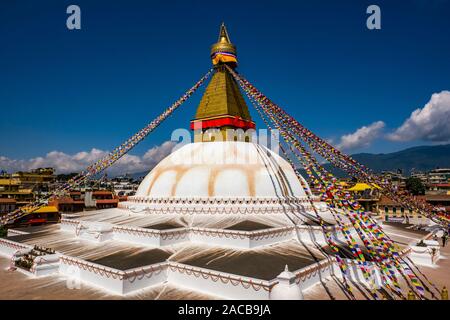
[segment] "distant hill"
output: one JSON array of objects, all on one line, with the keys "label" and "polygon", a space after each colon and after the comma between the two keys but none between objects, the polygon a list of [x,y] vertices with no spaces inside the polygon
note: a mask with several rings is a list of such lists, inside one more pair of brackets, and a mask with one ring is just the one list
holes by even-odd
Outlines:
[{"label": "distant hill", "polygon": [[450,144],[445,145],[412,147],[404,150],[392,153],[380,154],[361,153],[352,155],[354,159],[370,168],[376,172],[386,171],[394,171],[398,169],[402,169],[404,174],[409,174],[413,168],[416,171],[428,171],[437,168],[450,168]]},{"label": "distant hill", "polygon": [[[403,150],[397,152],[376,154],[364,153],[353,154],[352,157],[357,161],[365,165],[376,173],[380,173],[383,171],[397,171],[397,169],[401,169],[404,175],[408,176],[414,168],[415,171],[428,171],[437,168],[450,168],[450,144],[449,145],[425,146],[414,147]],[[337,169],[328,163],[323,166],[337,177],[344,177],[347,175],[339,169]],[[303,176],[306,172],[301,169],[300,171]]]},{"label": "distant hill", "polygon": [[150,169],[148,170],[150,171],[147,171],[135,173],[130,174],[131,178],[135,179],[133,180],[138,180],[142,179],[149,173],[152,168]]}]

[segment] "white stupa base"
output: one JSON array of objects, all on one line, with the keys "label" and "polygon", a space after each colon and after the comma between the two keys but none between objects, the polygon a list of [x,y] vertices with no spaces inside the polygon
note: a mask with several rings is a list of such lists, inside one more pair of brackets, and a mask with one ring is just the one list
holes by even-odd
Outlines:
[{"label": "white stupa base", "polygon": [[[332,275],[340,277],[339,267],[334,259],[324,260],[295,271],[289,272],[289,276],[284,275],[285,280],[279,281],[284,272],[272,280],[263,280],[251,277],[246,277],[205,268],[196,267],[183,263],[168,261],[126,270],[120,270],[82,259],[56,253],[38,257],[30,271],[19,270],[30,276],[44,276],[54,274],[59,274],[67,277],[69,284],[76,285],[78,281],[95,286],[113,294],[122,295],[132,294],[142,289],[146,289],[167,282],[177,286],[226,299],[255,299],[259,300],[276,299],[303,299],[303,292]],[[383,286],[379,270],[374,263],[366,263],[366,267],[370,274],[369,278],[365,278],[359,266],[352,260],[345,260],[348,268],[347,278],[368,288],[379,288]],[[9,258],[29,252],[32,248],[13,241],[1,239],[0,244],[0,253]],[[413,248],[408,248],[403,254],[413,253]]]},{"label": "white stupa base", "polygon": [[413,262],[419,265],[427,266],[431,267],[435,265],[440,258],[440,254],[439,245],[437,247],[433,245],[432,245],[424,247],[420,246],[411,246],[411,250],[410,257]]}]

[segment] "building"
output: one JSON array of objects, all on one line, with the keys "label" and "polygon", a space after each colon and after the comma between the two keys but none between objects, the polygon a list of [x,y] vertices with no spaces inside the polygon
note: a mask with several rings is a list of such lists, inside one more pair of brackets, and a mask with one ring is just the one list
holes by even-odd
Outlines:
[{"label": "building", "polygon": [[114,190],[115,194],[119,196],[120,197],[133,196],[136,192],[139,185],[139,184],[134,181],[131,177],[123,176],[125,177],[118,177],[111,180],[112,188]]},{"label": "building", "polygon": [[448,168],[444,168],[440,169],[436,169],[432,170],[428,173],[428,182],[431,184],[441,184],[450,183],[450,169]]},{"label": "building", "polygon": [[352,193],[354,199],[358,201],[359,204],[363,207],[365,211],[372,212],[377,212],[376,206],[381,196],[381,191],[380,193],[381,188],[377,185],[370,185],[366,183],[361,183],[357,182],[351,187],[346,190]]},{"label": "building", "polygon": [[389,179],[392,183],[393,184],[399,186],[404,186],[405,184],[406,178],[401,171],[394,172],[392,171],[383,171],[382,174],[385,178]]},{"label": "building", "polygon": [[437,209],[435,210],[441,211],[446,214],[450,216],[450,195],[446,194],[427,194],[423,196],[417,196],[417,197],[422,199],[432,205]]},{"label": "building", "polygon": [[423,184],[428,184],[429,180],[429,178],[428,173],[424,172],[415,172],[411,174],[411,177],[420,179],[421,180]]},{"label": "building", "polygon": [[429,184],[425,187],[427,187],[426,194],[443,194],[450,195],[450,183],[437,183],[433,184]]},{"label": "building", "polygon": [[[376,211],[381,217],[384,221],[403,222],[407,223],[428,225],[431,222],[427,218],[421,215],[414,211],[412,211],[403,207],[398,203],[387,197],[382,195],[376,203]],[[416,196],[417,198],[427,202],[435,207],[437,212],[450,216],[450,195],[443,194],[445,195],[422,195]]]},{"label": "building", "polygon": [[54,223],[60,222],[60,213],[57,207],[51,205],[47,205],[40,208],[35,211],[31,214],[25,216],[15,221],[14,227],[22,227],[39,226]]},{"label": "building", "polygon": [[50,204],[55,207],[61,212],[66,213],[75,213],[84,211],[89,210],[97,210],[111,208],[117,208],[119,201],[119,196],[115,195],[112,191],[104,190],[99,190],[91,191],[70,191],[68,195],[66,196],[59,197],[50,201]]},{"label": "building", "polygon": [[405,222],[419,224],[428,224],[428,219],[410,210],[406,209],[398,203],[387,197],[382,195],[379,200],[376,204],[376,210],[383,220],[383,221],[394,222]]},{"label": "building", "polygon": [[[11,175],[3,174],[0,179],[0,215],[12,212],[18,208],[25,206],[33,202],[36,196],[34,190],[39,194],[42,192],[48,192],[50,184],[54,182],[53,169],[37,169],[30,172],[19,172]],[[14,226],[34,226],[49,223],[54,223],[58,222],[60,217],[58,209],[53,206],[45,206],[40,208],[35,212],[15,221]]]},{"label": "building", "polygon": [[54,168],[39,168],[28,172],[18,172],[11,174],[3,173],[0,177],[0,198],[7,198],[16,200],[16,206],[19,207],[30,203],[34,200],[36,196],[41,196],[49,192],[55,182]]},{"label": "building", "polygon": [[13,199],[16,201],[15,204],[18,207],[28,204],[34,200],[34,195],[32,189],[28,188],[25,188],[20,180],[16,178],[6,177],[0,179],[0,198],[5,199]]},{"label": "building", "polygon": [[16,179],[12,179],[9,177],[3,176],[0,180],[0,197],[3,198],[9,198],[9,196],[17,193],[20,187],[20,181]]},{"label": "building", "polygon": [[68,195],[59,197],[55,199],[54,199],[49,203],[53,206],[57,207],[60,212],[65,213],[71,213],[80,212],[84,211],[85,207],[85,204],[84,197],[82,197],[82,193],[79,191],[70,191]]},{"label": "building", "polygon": [[27,188],[32,190],[37,193],[45,193],[49,191],[51,187],[51,184],[55,183],[56,179],[53,168],[40,168],[29,171],[31,172],[21,172],[21,171],[11,174],[12,179],[15,179],[19,181],[23,188]]},{"label": "building", "polygon": [[107,191],[100,190],[96,191],[92,191],[92,197],[95,203],[96,209],[98,210],[100,209],[115,208],[117,207],[119,202],[119,198],[110,191]]},{"label": "building", "polygon": [[15,199],[7,198],[0,198],[0,215],[3,214],[5,214],[14,211],[16,208],[16,201]]}]

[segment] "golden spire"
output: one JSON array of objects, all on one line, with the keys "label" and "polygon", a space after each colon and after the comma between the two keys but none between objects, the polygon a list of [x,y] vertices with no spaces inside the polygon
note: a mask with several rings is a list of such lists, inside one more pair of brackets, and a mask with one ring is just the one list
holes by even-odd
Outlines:
[{"label": "golden spire", "polygon": [[237,63],[236,48],[231,42],[226,28],[224,23],[222,23],[220,29],[218,40],[219,41],[212,45],[211,50],[211,58],[214,65],[223,64],[227,64],[232,67],[236,67]]},{"label": "golden spire", "polygon": [[[194,134],[195,141],[213,141],[209,135],[202,135],[209,129],[213,129],[222,135],[224,140],[233,140],[237,137],[229,133],[228,129],[239,129],[246,130],[255,128],[255,124],[252,120],[245,101],[234,78],[228,70],[225,65],[233,68],[237,66],[236,53],[236,48],[231,42],[225,25],[222,23],[219,34],[218,42],[213,45],[211,49],[211,58],[215,68],[215,72],[208,85],[197,109],[195,117],[191,122],[191,129],[196,130],[198,134]],[[248,141],[244,136],[244,141]]]},{"label": "golden spire", "polygon": [[231,41],[228,34],[225,24],[222,22],[220,29],[219,35],[218,42],[225,43],[230,43],[231,45]]}]

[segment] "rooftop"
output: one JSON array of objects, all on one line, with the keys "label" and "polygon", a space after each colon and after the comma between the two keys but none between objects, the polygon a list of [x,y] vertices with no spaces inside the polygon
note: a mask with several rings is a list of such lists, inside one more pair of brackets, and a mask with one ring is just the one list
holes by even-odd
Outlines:
[{"label": "rooftop", "polygon": [[171,252],[161,249],[157,248],[145,250],[138,248],[129,248],[131,249],[126,249],[115,252],[97,259],[89,259],[89,261],[109,267],[114,268],[120,270],[126,270],[138,267],[145,266],[166,261],[166,260],[171,254]]},{"label": "rooftop", "polygon": [[295,241],[289,241],[267,247],[250,250],[240,250],[228,248],[210,247],[190,245],[176,253],[170,260],[193,266],[210,269],[217,271],[258,278],[264,280],[271,280],[277,277],[280,272],[287,264],[290,270],[297,270],[312,264],[325,258],[319,251],[313,247],[307,247]]},{"label": "rooftop", "polygon": [[225,228],[226,229],[232,230],[247,231],[251,231],[262,230],[272,228],[272,227],[265,224],[253,221],[247,220],[245,220]]},{"label": "rooftop", "polygon": [[184,289],[171,284],[165,284],[159,285],[124,296],[115,295],[82,282],[79,290],[73,290],[68,287],[66,278],[56,275],[51,275],[43,277],[29,277],[23,273],[6,271],[10,263],[9,259],[0,256],[0,284],[0,299],[5,300],[24,300],[28,299],[49,300],[59,300],[63,299],[70,300],[102,300],[106,299],[135,300],[209,300],[218,298],[209,295]]},{"label": "rooftop", "polygon": [[16,200],[15,199],[5,198],[0,198],[0,203],[3,203],[12,204],[16,203]]}]

